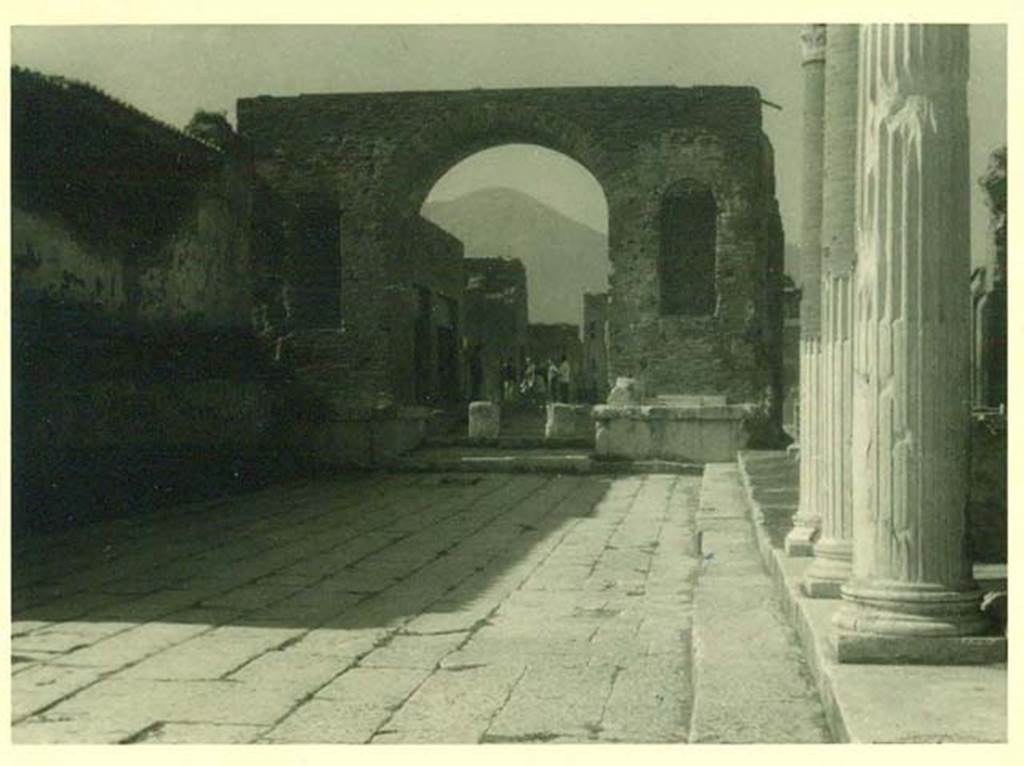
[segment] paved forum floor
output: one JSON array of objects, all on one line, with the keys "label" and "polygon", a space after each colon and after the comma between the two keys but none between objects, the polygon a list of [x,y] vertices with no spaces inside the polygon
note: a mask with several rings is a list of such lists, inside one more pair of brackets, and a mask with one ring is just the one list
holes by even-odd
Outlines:
[{"label": "paved forum floor", "polygon": [[295,485],[137,519],[97,523],[56,539],[38,540],[15,556],[12,735],[15,742],[334,742],[678,742],[686,739],[690,715],[689,634],[695,561],[693,527],[700,483],[697,476],[586,476],[405,474]]}]

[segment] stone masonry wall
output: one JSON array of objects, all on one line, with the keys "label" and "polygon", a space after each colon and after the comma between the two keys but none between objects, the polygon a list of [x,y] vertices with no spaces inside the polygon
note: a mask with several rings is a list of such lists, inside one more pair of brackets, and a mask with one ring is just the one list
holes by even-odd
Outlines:
[{"label": "stone masonry wall", "polygon": [[[341,218],[342,304],[347,327],[366,348],[387,348],[386,297],[389,271],[402,252],[402,221],[415,216],[434,183],[453,165],[481,149],[507,143],[534,143],[567,154],[588,168],[602,185],[609,205],[611,276],[609,375],[645,376],[648,388],[661,393],[714,393],[740,400],[761,400],[771,379],[760,328],[766,303],[759,231],[772,216],[773,190],[765,175],[767,143],[761,132],[760,96],[754,88],[676,88],[640,87],[318,95],[278,98],[262,96],[238,101],[239,132],[252,148],[259,178],[284,199],[307,193],[335,194]],[[672,185],[689,180],[712,189],[718,211],[715,274],[718,303],[711,316],[658,316],[658,260],[662,198]],[[390,386],[386,353],[362,368],[364,387]]]},{"label": "stone masonry wall", "polygon": [[583,297],[582,352],[583,358],[580,385],[581,396],[596,403],[603,403],[606,399],[610,387],[615,381],[608,381],[607,329],[608,297],[606,293],[591,294],[586,292]]},{"label": "stone masonry wall", "polygon": [[[387,286],[385,320],[390,339],[389,359],[394,396],[398,403],[440,405],[460,401],[462,397],[462,356],[459,351],[460,315],[463,302],[463,246],[459,240],[425,219],[417,217],[405,223],[405,239],[395,255],[391,280]],[[454,358],[444,359],[439,334],[446,328],[453,334]]]},{"label": "stone masonry wall", "polygon": [[16,69],[12,73],[12,344],[15,486],[15,516],[44,515],[67,507],[80,514],[93,505],[116,504],[111,482],[143,481],[135,494],[142,496],[164,479],[156,465],[179,459],[206,462],[208,481],[217,473],[214,460],[267,449],[277,375],[267,352],[252,332],[253,267],[250,249],[251,174],[243,158],[218,151],[103,95],[91,87]]},{"label": "stone masonry wall", "polygon": [[[513,259],[485,258],[466,258],[464,262],[465,274],[465,297],[463,327],[466,350],[466,365],[467,395],[496,400],[500,399],[500,369],[503,360],[509,359],[515,368],[517,380],[521,378],[527,353],[528,301],[525,268],[520,261]],[[474,392],[472,386],[474,375],[479,375],[479,389]],[[473,366],[479,364],[479,371],[474,373]]]}]

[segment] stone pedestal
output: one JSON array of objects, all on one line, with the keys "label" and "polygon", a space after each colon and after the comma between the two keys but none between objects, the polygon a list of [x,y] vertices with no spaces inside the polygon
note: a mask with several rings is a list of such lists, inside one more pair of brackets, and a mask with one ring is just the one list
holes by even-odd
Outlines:
[{"label": "stone pedestal", "polygon": [[820,400],[818,465],[821,533],[813,548],[815,560],[803,579],[803,592],[813,597],[839,598],[840,585],[850,577],[852,558],[852,487],[851,483],[852,389],[852,320],[851,281],[854,262],[854,243],[857,113],[858,31],[857,25],[829,25],[826,52],[826,68],[822,226],[821,291]]},{"label": "stone pedestal", "polygon": [[595,453],[599,458],[641,460],[655,459],[688,462],[731,462],[735,460],[737,452],[746,447],[747,433],[743,422],[751,415],[751,408],[744,405],[731,405],[698,407],[634,406],[618,407],[606,405],[593,408],[593,418],[596,422]]},{"label": "stone pedestal", "polygon": [[854,348],[853,489],[854,550],[852,578],[841,587],[844,605],[833,620],[839,661],[874,661],[896,652],[909,662],[918,657],[945,661],[941,649],[950,639],[981,634],[988,630],[968,556],[967,523],[970,345],[967,77],[968,73],[968,28],[961,25],[869,25],[860,29],[860,63]]},{"label": "stone pedestal", "polygon": [[803,225],[801,235],[801,276],[802,290],[800,315],[801,329],[800,358],[800,501],[793,528],[786,539],[785,548],[789,556],[810,556],[820,524],[818,480],[819,476],[818,459],[820,448],[820,303],[822,184],[826,27],[821,24],[805,25],[801,33],[804,79],[803,148]]},{"label": "stone pedestal", "polygon": [[625,377],[618,377],[613,388],[608,395],[607,404],[616,407],[641,405],[643,397],[639,381],[633,378]]},{"label": "stone pedestal", "polygon": [[593,438],[595,429],[591,405],[577,405],[561,403],[553,403],[546,406],[545,438],[550,440],[569,439],[586,439]]},{"label": "stone pedestal", "polygon": [[500,406],[490,401],[478,401],[470,403],[469,412],[468,437],[473,440],[489,440],[498,438],[500,430]]}]

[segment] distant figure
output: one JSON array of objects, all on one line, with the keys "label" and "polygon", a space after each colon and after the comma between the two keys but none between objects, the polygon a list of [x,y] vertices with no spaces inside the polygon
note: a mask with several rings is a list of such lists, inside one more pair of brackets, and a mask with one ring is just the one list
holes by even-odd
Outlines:
[{"label": "distant figure", "polygon": [[559,369],[559,378],[561,390],[561,395],[560,400],[565,403],[570,403],[571,368],[566,355],[563,353]]},{"label": "distant figure", "polygon": [[527,357],[523,378],[520,387],[521,393],[526,397],[530,397],[534,394],[536,387],[536,377],[537,373],[536,366],[531,358]]},{"label": "distant figure", "polygon": [[549,359],[547,380],[548,386],[548,397],[550,402],[557,402],[560,394],[560,377],[559,368],[553,359]]},{"label": "distant figure", "polygon": [[504,359],[501,365],[501,373],[503,398],[506,402],[510,400],[514,397],[515,383],[515,370],[510,360]]}]

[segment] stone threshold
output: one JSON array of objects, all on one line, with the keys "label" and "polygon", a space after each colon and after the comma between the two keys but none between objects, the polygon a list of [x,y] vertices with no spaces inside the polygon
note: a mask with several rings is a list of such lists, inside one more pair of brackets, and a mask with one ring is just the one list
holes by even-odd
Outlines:
[{"label": "stone threshold", "polygon": [[[920,652],[914,658],[916,662],[895,663],[885,640],[854,644],[834,640],[831,620],[843,603],[838,599],[810,598],[802,594],[801,583],[814,558],[788,557],[782,549],[772,545],[770,534],[761,521],[764,516],[755,497],[758,473],[764,473],[764,464],[751,471],[748,464],[770,458],[770,453],[738,453],[738,461],[758,548],[788,615],[798,634],[836,741],[852,743],[905,743],[972,742],[1003,743],[1007,741],[1007,678],[1005,637],[997,636],[950,639],[931,645],[931,665]],[[1006,587],[1006,566],[976,565],[975,576],[984,589]],[[955,657],[961,664],[937,664]],[[866,664],[884,657],[888,664]],[[792,460],[780,451],[779,460]]]},{"label": "stone threshold", "polygon": [[537,449],[564,449],[568,448],[583,449],[594,449],[594,438],[550,438],[539,436],[500,436],[496,439],[471,439],[467,437],[454,437],[446,438],[432,437],[424,440],[423,447],[484,447],[514,450]]}]

